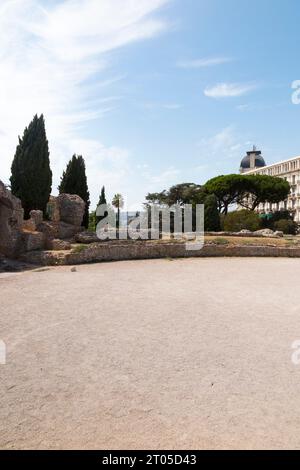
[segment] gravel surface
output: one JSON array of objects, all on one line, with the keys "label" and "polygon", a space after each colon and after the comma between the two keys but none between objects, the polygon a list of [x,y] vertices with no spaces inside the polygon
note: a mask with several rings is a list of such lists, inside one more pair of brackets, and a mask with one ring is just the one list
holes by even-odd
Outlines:
[{"label": "gravel surface", "polygon": [[300,367],[291,363],[292,343],[300,337],[300,259],[213,259],[155,260],[111,263],[85,266],[52,268],[15,274],[0,274],[0,337],[7,345],[7,365],[0,365],[0,449],[147,449],[300,448]]}]

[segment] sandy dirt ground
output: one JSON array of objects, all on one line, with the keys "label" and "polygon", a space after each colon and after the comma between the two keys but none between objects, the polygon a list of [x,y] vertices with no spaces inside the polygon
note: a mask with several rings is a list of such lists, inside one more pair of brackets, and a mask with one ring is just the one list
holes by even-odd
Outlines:
[{"label": "sandy dirt ground", "polygon": [[78,272],[72,272],[70,267],[51,268],[44,271],[0,275],[0,337],[7,345],[7,364],[0,366],[0,449],[209,449],[300,448],[300,367],[291,363],[292,343],[300,337],[300,259],[252,259],[211,259],[157,260],[111,263],[76,267]]}]

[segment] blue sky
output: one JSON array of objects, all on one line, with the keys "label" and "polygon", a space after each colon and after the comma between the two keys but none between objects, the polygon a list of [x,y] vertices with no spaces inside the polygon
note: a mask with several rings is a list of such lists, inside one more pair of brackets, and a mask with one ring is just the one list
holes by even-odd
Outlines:
[{"label": "blue sky", "polygon": [[159,191],[179,182],[203,183],[212,176],[237,171],[241,157],[255,144],[261,149],[268,164],[300,154],[300,106],[292,105],[292,82],[300,78],[298,53],[300,4],[297,0],[60,0],[0,0],[0,179],[8,182],[11,163],[18,137],[35,113],[45,113],[54,178],[53,187],[54,195],[64,166],[73,153],[80,153],[85,157],[92,201],[95,206],[102,185],[106,186],[109,198],[119,191],[127,198],[128,208],[132,209],[140,205],[148,191]]}]

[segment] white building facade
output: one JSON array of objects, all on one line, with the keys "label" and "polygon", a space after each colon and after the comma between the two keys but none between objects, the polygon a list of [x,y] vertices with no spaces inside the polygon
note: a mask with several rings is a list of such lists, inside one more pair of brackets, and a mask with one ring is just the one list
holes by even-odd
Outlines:
[{"label": "white building facade", "polygon": [[266,165],[262,157],[260,152],[253,148],[253,151],[247,152],[247,156],[241,161],[240,173],[255,174],[265,175],[282,178],[289,182],[291,189],[290,195],[286,200],[276,204],[265,203],[258,206],[257,211],[260,213],[268,213],[280,210],[288,210],[294,212],[294,221],[300,224],[300,156],[270,165]]}]

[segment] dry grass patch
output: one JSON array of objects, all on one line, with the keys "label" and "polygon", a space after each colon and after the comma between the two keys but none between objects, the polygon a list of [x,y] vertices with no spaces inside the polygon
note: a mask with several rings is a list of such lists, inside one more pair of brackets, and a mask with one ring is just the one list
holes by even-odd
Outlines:
[{"label": "dry grass patch", "polygon": [[236,245],[259,246],[267,246],[269,245],[281,247],[294,246],[300,246],[300,237],[277,238],[259,237],[258,238],[252,237],[229,237],[231,236],[225,237],[209,236],[205,236],[205,242],[208,243],[220,244],[220,240],[222,240],[222,244],[228,244],[236,246]]}]

